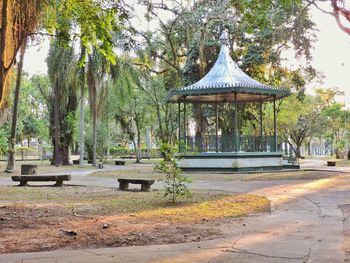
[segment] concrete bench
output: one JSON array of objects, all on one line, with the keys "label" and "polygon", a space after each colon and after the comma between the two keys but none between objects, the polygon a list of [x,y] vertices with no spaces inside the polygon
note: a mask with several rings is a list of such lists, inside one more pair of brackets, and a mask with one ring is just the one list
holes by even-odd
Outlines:
[{"label": "concrete bench", "polygon": [[71,180],[71,175],[20,175],[18,176],[12,176],[12,181],[19,182],[20,182],[19,186],[27,186],[27,182],[30,181],[44,182],[47,181],[53,181],[57,182],[53,185],[56,186],[61,186],[63,185],[63,181],[67,181]]},{"label": "concrete bench", "polygon": [[151,185],[154,184],[155,180],[139,179],[120,179],[122,178],[118,179],[119,185],[119,189],[122,190],[127,190],[129,187],[129,183],[134,184],[141,184],[141,191],[145,192],[149,192],[151,188]]},{"label": "concrete bench", "polygon": [[24,175],[33,175],[37,174],[38,167],[37,165],[29,164],[22,164],[21,167],[21,174]]},{"label": "concrete bench", "polygon": [[336,161],[327,161],[327,166],[336,166]]},{"label": "concrete bench", "polygon": [[126,163],[126,161],[124,160],[115,160],[114,163],[115,161],[115,165],[125,165]]}]

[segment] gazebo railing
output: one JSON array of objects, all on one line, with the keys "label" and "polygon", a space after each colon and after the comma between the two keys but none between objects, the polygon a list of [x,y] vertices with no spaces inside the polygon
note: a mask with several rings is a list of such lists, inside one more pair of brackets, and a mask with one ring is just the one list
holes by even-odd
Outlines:
[{"label": "gazebo railing", "polygon": [[[184,141],[182,137],[181,143],[180,152],[240,152],[238,151],[247,152],[275,152],[275,143],[274,136],[240,136],[238,145],[239,149],[236,149],[235,135],[221,135],[217,136],[213,135],[207,135],[205,136],[186,136]],[[282,146],[280,142],[278,142],[277,151],[282,151]]]}]

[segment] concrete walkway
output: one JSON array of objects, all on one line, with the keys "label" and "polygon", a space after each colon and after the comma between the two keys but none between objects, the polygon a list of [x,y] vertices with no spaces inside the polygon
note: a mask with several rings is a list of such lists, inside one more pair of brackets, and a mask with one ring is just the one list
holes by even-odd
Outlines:
[{"label": "concrete walkway", "polygon": [[[33,263],[50,262],[164,262],[274,262],[278,263],[297,262],[334,263],[347,261],[344,249],[344,224],[348,219],[344,218],[340,206],[350,204],[350,175],[344,175],[334,178],[309,181],[257,181],[253,182],[233,181],[200,181],[193,183],[192,187],[196,189],[221,190],[233,193],[248,192],[268,197],[272,202],[272,213],[252,216],[236,220],[222,226],[222,230],[227,233],[227,237],[208,241],[178,244],[137,247],[129,247],[55,251],[51,252],[7,254],[0,255],[0,262],[29,262]],[[79,181],[87,179],[87,174],[76,174],[73,179]],[[102,186],[111,179],[96,178],[102,181],[94,183]]]}]

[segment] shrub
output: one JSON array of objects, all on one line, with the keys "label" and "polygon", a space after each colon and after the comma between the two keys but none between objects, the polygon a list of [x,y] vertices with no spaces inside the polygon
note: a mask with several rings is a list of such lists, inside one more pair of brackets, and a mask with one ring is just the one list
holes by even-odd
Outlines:
[{"label": "shrub", "polygon": [[164,156],[164,160],[159,163],[155,168],[156,171],[165,174],[164,184],[165,182],[165,192],[164,196],[169,198],[172,203],[175,203],[179,197],[191,198],[192,194],[186,185],[191,182],[189,178],[185,175],[183,175],[174,158],[175,148],[167,144],[163,144],[160,148]]}]

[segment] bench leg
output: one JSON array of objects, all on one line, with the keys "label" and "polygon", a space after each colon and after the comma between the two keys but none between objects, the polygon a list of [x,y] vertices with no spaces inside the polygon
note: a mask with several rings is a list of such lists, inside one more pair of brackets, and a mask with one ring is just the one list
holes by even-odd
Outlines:
[{"label": "bench leg", "polygon": [[56,187],[62,187],[63,185],[63,180],[58,179],[54,185]]},{"label": "bench leg", "polygon": [[27,185],[27,181],[23,180],[20,180],[20,184],[17,186],[27,186],[28,184]]},{"label": "bench leg", "polygon": [[141,191],[144,192],[149,192],[150,190],[150,185],[148,184],[142,184],[141,187]]},{"label": "bench leg", "polygon": [[129,187],[129,183],[127,182],[120,182],[119,185],[119,189],[122,190],[127,190]]}]

